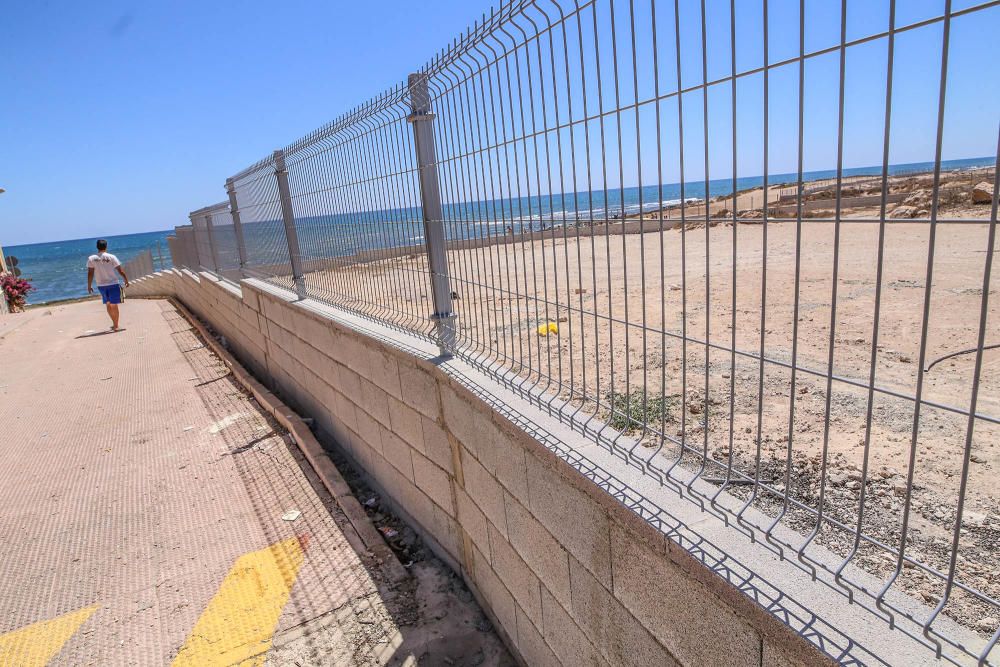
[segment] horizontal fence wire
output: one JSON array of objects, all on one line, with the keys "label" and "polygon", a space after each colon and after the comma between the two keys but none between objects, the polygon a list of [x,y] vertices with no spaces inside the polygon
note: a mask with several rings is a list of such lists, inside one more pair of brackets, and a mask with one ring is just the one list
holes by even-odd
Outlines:
[{"label": "horizontal fence wire", "polygon": [[196,268],[214,271],[216,267],[214,256],[213,241],[208,224],[208,219],[203,212],[200,211],[190,214],[191,225],[193,233],[195,246],[195,255],[194,260]]},{"label": "horizontal fence wire", "polygon": [[207,221],[211,226],[212,247],[214,251],[215,272],[228,280],[238,280],[242,277],[239,252],[236,233],[228,203],[218,205],[205,214]]},{"label": "horizontal fence wire", "polygon": [[407,118],[409,108],[401,85],[329,125],[325,130],[284,149],[291,201],[306,280],[305,289],[309,296],[386,321],[423,335],[430,334],[431,296],[413,141]]},{"label": "horizontal fence wire", "polygon": [[200,270],[195,240],[193,227],[190,225],[183,226],[175,227],[176,242],[175,245],[180,254],[174,259],[175,265],[194,271]]},{"label": "horizontal fence wire", "polygon": [[290,255],[282,223],[281,208],[273,158],[262,161],[232,179],[247,250],[245,261],[245,272],[247,276],[271,280],[286,288],[292,288]]},{"label": "horizontal fence wire", "polygon": [[1000,2],[885,3],[705,0],[507,1],[490,12],[409,79],[230,178],[235,210],[222,205],[178,228],[170,251],[179,265],[256,278],[432,339],[591,438],[643,475],[669,487],[870,613],[874,622],[898,628],[950,662],[991,664],[1000,631],[1000,584],[991,561],[1000,533],[1000,491],[990,471],[1000,464],[1000,374],[996,318],[997,130],[995,117],[962,156],[945,139],[972,114],[982,91],[964,71],[993,60],[990,29],[1000,23]]},{"label": "horizontal fence wire", "polygon": [[134,256],[122,263],[122,269],[126,275],[131,280],[151,274],[157,270],[157,261],[151,249],[147,249],[141,251]]}]

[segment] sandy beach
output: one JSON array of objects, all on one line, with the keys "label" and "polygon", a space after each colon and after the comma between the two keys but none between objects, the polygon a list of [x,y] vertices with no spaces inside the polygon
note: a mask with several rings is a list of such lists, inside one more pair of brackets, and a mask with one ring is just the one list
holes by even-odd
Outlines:
[{"label": "sandy beach", "polygon": [[[825,511],[851,528],[858,522],[862,473],[868,453],[863,532],[898,548],[911,448],[930,237],[925,208],[928,175],[890,179],[895,202],[888,207],[880,291],[877,285],[880,203],[842,209],[842,225],[828,220],[829,183],[813,183],[805,191],[817,217],[788,218],[779,187],[770,194],[767,226],[761,209],[740,209],[734,225],[731,200],[710,201],[710,218],[641,233],[579,235],[570,227],[539,238],[449,252],[459,336],[473,348],[505,362],[526,378],[642,440],[635,454],[660,471],[669,468],[686,446],[681,465],[721,479],[732,452],[732,468],[753,478],[760,441],[762,480],[794,498],[816,508],[826,444]],[[973,189],[993,172],[981,170],[942,176],[940,219],[936,232],[924,368],[955,352],[923,374],[921,415],[916,440],[908,554],[928,566],[946,571],[965,444],[975,355],[961,352],[977,347],[991,205],[973,202]],[[1000,489],[995,482],[1000,456],[1000,347],[984,351],[957,579],[992,596],[1000,596],[1000,582],[992,573],[992,554],[1000,542]],[[371,309],[374,292],[394,317],[426,328],[430,305],[424,256],[410,255],[306,275],[310,289],[358,310]],[[942,582],[918,568],[905,568],[899,583],[927,603],[936,601]],[[959,590],[945,611],[975,630],[987,607]],[[883,577],[896,565],[888,551],[863,544],[853,563]],[[846,558],[854,541],[850,531],[824,526],[819,540]],[[985,345],[999,344],[1000,299],[991,298],[988,308]],[[876,293],[880,296],[870,433],[866,433]],[[881,183],[845,186],[842,201],[879,196]],[[807,534],[815,524],[815,515],[791,510],[783,521]],[[774,516],[782,507],[777,494],[761,493],[754,505]],[[764,198],[761,189],[737,195],[739,201]],[[992,271],[990,295],[1000,289],[1000,271]],[[749,487],[731,485],[728,491],[746,496]],[[832,380],[828,397],[826,374],[832,358]],[[664,219],[673,219],[677,210],[663,210]],[[655,211],[642,217],[659,221]]]}]

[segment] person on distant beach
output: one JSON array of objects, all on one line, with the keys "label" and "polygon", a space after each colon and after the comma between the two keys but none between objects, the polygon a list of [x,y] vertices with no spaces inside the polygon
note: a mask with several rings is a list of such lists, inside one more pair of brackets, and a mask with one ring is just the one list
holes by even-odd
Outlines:
[{"label": "person on distant beach", "polygon": [[103,238],[96,242],[97,253],[89,257],[87,263],[87,287],[88,293],[93,293],[93,283],[96,279],[97,286],[112,322],[112,331],[119,331],[119,306],[123,301],[123,292],[118,279],[119,274],[124,281],[125,287],[129,287],[129,280],[121,267],[121,263],[115,255],[107,252],[108,243]]}]

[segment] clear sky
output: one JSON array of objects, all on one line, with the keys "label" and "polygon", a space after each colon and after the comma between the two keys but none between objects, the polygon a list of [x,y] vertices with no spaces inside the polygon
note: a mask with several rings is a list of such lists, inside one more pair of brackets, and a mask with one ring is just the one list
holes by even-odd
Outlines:
[{"label": "clear sky", "polygon": [[[9,191],[0,197],[0,241],[3,245],[162,229],[185,223],[188,211],[225,199],[225,178],[406,77],[490,6],[488,0],[337,2],[64,2],[7,2],[0,20],[0,185]],[[1000,78],[996,73],[1000,6],[953,21],[944,158],[980,157],[994,152],[1000,109]],[[897,38],[893,162],[932,160],[940,55],[941,25],[932,25]],[[861,166],[880,163],[884,88],[885,40],[848,51],[845,166]],[[834,53],[811,61],[807,68],[805,169],[835,167],[838,55]],[[771,76],[771,172],[795,171],[797,66],[776,69]],[[740,175],[760,174],[761,80],[740,80]],[[770,60],[792,57],[798,51],[798,0],[770,0]],[[712,178],[729,174],[729,90],[720,86],[709,96]],[[709,79],[729,74],[729,0],[708,0]],[[762,61],[760,1],[738,0],[737,67],[752,67]],[[682,80],[686,86],[701,82],[699,2],[682,0]],[[839,41],[839,1],[807,0],[807,52]],[[697,181],[701,167],[701,93],[685,96],[686,179]],[[848,39],[884,29],[888,13],[886,0],[849,0]],[[662,90],[676,85],[672,49],[672,2],[660,2],[659,23]],[[636,2],[640,88],[651,90],[649,2]],[[941,12],[944,0],[898,0],[898,26]],[[619,31],[628,25],[629,2],[616,1]],[[656,118],[647,113],[639,123],[644,137],[652,137]],[[622,71],[622,100],[631,99],[631,70]],[[676,113],[663,107],[664,127],[676,126]],[[636,168],[627,165],[625,184],[636,183]],[[677,181],[677,170],[667,164],[663,180]],[[643,182],[650,181],[648,155],[643,165]],[[972,0],[955,0],[955,9],[975,4]],[[609,12],[599,12],[600,22],[610,21]]]},{"label": "clear sky", "polygon": [[225,199],[224,179],[387,87],[421,65],[487,7],[487,2],[452,0],[413,2],[399,0],[288,2],[123,1],[118,0],[4,2],[0,22],[0,183],[0,245],[171,228],[186,223],[188,211]]}]

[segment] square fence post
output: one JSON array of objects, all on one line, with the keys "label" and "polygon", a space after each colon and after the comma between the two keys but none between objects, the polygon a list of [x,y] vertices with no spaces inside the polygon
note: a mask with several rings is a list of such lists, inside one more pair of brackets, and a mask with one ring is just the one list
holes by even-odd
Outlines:
[{"label": "square fence post", "polygon": [[442,356],[451,356],[455,349],[455,314],[452,310],[452,297],[447,259],[442,207],[436,160],[433,121],[435,116],[431,111],[431,101],[425,76],[415,73],[408,76],[408,84],[411,112],[407,119],[412,125],[419,177],[419,185],[424,227],[424,234],[431,276],[434,313],[430,317],[435,323],[438,343]]},{"label": "square fence post", "polygon": [[289,253],[293,280],[298,299],[306,299],[304,275],[301,264],[301,255],[297,235],[283,151],[275,150],[273,155],[283,222]]},{"label": "square fence post", "polygon": [[238,207],[235,186],[231,178],[226,180],[226,188],[230,204],[230,213],[234,228],[234,233],[236,240],[240,274],[243,277],[247,277],[246,270],[247,257],[245,240]]},{"label": "square fence post", "polygon": [[213,265],[212,269],[217,275],[219,272],[219,263],[213,231],[212,215],[209,213],[204,216],[206,224],[206,232],[207,234],[211,259]]},{"label": "square fence post", "polygon": [[196,234],[193,225],[184,230],[184,240],[186,267],[192,271],[198,271],[200,266],[200,261],[197,246]]}]

